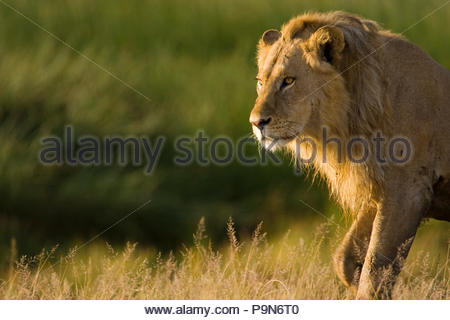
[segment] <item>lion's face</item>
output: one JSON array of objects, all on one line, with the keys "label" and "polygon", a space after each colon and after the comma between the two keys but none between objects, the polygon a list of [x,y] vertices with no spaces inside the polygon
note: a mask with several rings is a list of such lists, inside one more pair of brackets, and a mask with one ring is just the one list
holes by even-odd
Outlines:
[{"label": "lion's face", "polygon": [[260,142],[266,147],[275,147],[285,145],[300,136],[309,136],[316,137],[322,126],[327,125],[327,119],[341,119],[343,110],[335,107],[340,104],[336,99],[340,99],[340,95],[335,95],[334,99],[330,99],[330,89],[342,91],[342,87],[334,88],[332,83],[339,75],[330,60],[333,53],[331,48],[327,48],[328,52],[323,51],[317,42],[324,39],[318,38],[323,32],[319,36],[315,34],[306,39],[293,39],[287,40],[279,31],[271,30],[265,32],[260,42],[258,54],[257,98],[250,116],[253,132]]}]

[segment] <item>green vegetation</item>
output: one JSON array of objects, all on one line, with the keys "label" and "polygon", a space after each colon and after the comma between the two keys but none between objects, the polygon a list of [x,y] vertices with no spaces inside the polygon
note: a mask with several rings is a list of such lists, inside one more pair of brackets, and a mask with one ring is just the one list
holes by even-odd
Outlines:
[{"label": "green vegetation", "polygon": [[[66,249],[89,239],[151,198],[151,203],[103,235],[103,239],[114,245],[137,241],[144,247],[155,247],[159,250],[175,249],[188,242],[200,217],[205,216],[213,243],[218,243],[227,237],[223,227],[230,215],[235,220],[238,234],[246,238],[260,221],[264,221],[267,231],[276,238],[290,228],[304,232],[301,237],[308,237],[310,226],[323,218],[300,203],[301,199],[326,215],[339,217],[339,208],[330,201],[325,187],[295,174],[286,157],[283,166],[247,167],[236,163],[225,167],[192,165],[180,168],[173,163],[173,140],[180,135],[194,136],[201,129],[210,137],[225,135],[236,139],[251,133],[247,118],[255,97],[255,46],[264,29],[279,27],[294,15],[311,10],[347,10],[378,21],[386,28],[400,33],[439,6],[444,0],[420,1],[370,0],[366,1],[320,0],[281,0],[276,2],[225,0],[169,0],[90,1],[86,0],[37,1],[5,0],[36,24],[0,3],[0,173],[0,267],[7,272],[11,238],[16,239],[18,255],[38,253],[41,248],[59,244]],[[73,124],[77,135],[146,135],[153,139],[163,134],[168,139],[158,165],[151,176],[143,175],[143,168],[128,166],[94,167],[42,166],[37,159],[42,136],[61,135],[66,124]],[[450,67],[450,56],[444,39],[450,39],[450,7],[445,7],[408,30],[405,35],[445,66]],[[445,254],[448,246],[448,226],[434,222],[429,229],[434,241],[432,245],[442,249],[435,254]],[[47,30],[76,49],[78,54],[42,30]],[[138,94],[115,78],[115,76],[142,93]],[[339,224],[348,225],[347,218],[339,218]],[[154,297],[175,297],[166,293]],[[247,152],[258,155],[254,147]],[[12,297],[26,297],[12,292]]]}]

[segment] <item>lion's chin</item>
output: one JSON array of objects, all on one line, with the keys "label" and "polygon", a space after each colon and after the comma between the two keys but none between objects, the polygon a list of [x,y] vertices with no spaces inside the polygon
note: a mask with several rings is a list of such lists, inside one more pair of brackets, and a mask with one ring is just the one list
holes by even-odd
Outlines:
[{"label": "lion's chin", "polygon": [[260,139],[258,136],[258,139],[261,144],[261,146],[267,150],[272,151],[278,150],[284,147],[289,144],[289,143],[295,139],[295,137],[289,138],[275,138],[262,136]]}]

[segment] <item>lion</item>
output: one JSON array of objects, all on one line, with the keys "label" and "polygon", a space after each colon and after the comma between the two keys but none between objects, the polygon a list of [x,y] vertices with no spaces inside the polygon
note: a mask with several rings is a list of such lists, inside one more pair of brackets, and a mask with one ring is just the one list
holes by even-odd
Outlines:
[{"label": "lion", "polygon": [[[352,218],[352,225],[338,249],[333,260],[337,275],[343,283],[354,291],[358,299],[391,299],[394,285],[421,221],[428,218],[450,221],[450,72],[436,62],[422,50],[402,37],[380,28],[376,22],[345,12],[309,13],[293,18],[278,31],[272,29],[265,32],[259,42],[257,54],[257,97],[249,119],[256,137],[265,148],[286,148],[295,158],[327,181],[331,193]],[[361,143],[352,143],[348,154],[340,151],[353,140]],[[350,161],[363,155],[364,161]],[[387,146],[386,141],[395,141],[394,145]]]}]

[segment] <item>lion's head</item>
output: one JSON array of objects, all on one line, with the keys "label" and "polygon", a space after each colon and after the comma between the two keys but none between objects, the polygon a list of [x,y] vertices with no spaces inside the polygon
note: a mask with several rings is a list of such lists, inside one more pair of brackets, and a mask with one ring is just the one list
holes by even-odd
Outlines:
[{"label": "lion's head", "polygon": [[[390,35],[388,31],[380,30],[375,22],[342,12],[331,13],[310,13],[295,18],[282,27],[281,31],[269,30],[264,33],[258,44],[257,98],[250,116],[250,121],[255,135],[264,147],[274,150],[278,147],[286,146],[292,153],[296,159],[312,159],[312,168],[326,178],[333,192],[344,207],[356,209],[361,203],[370,202],[383,182],[383,172],[379,164],[371,157],[364,163],[356,165],[345,160],[341,162],[334,143],[324,144],[323,131],[327,127],[327,136],[337,137],[344,145],[355,136],[364,137],[371,143],[370,138],[377,130],[389,135],[391,114],[390,104],[386,94],[387,82],[381,61],[382,35]],[[306,139],[313,142],[300,147]],[[322,161],[326,154],[327,162]],[[313,144],[317,147],[313,153]]]},{"label": "lion's head", "polygon": [[[302,136],[318,138],[323,127],[330,128],[330,134],[346,139],[350,135],[370,133],[379,128],[380,117],[385,111],[383,107],[383,86],[376,52],[371,52],[378,45],[377,38],[378,27],[375,23],[346,13],[337,12],[329,14],[307,14],[294,18],[280,30],[267,30],[259,41],[258,50],[257,98],[250,116],[254,134],[266,147],[276,141],[278,146],[282,146]],[[365,66],[351,66],[363,57]]]}]

